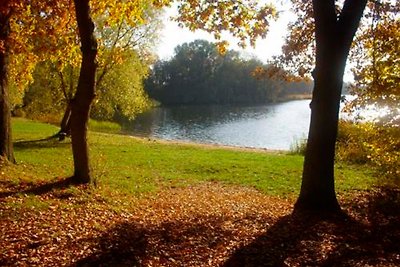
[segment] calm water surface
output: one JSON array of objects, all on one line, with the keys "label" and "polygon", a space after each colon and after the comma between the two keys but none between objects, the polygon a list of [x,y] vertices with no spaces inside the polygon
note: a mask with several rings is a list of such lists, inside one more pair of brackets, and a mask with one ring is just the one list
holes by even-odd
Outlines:
[{"label": "calm water surface", "polygon": [[271,149],[288,150],[295,141],[306,137],[308,132],[310,113],[309,104],[311,100],[300,100],[282,103],[256,106],[196,106],[162,107],[155,108],[148,112],[141,115],[133,122],[124,127],[128,134],[172,140],[181,140],[202,143],[210,143],[245,147],[264,148]]}]

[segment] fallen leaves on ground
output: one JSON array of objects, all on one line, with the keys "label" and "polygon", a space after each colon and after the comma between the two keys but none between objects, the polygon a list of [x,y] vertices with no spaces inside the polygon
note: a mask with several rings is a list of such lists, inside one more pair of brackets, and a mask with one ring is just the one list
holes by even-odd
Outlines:
[{"label": "fallen leaves on ground", "polygon": [[26,194],[22,187],[0,184],[3,194],[0,200],[0,265],[11,266],[195,266],[367,266],[400,266],[400,231],[398,226],[400,205],[400,192],[395,190],[358,192],[343,205],[351,217],[341,220],[319,220],[291,215],[292,201],[264,195],[253,189],[216,183],[205,183],[200,185],[178,188],[167,188],[161,192],[144,198],[135,198],[122,209],[117,209],[96,195],[84,186],[76,186],[76,193],[60,189],[50,190],[35,194]]}]

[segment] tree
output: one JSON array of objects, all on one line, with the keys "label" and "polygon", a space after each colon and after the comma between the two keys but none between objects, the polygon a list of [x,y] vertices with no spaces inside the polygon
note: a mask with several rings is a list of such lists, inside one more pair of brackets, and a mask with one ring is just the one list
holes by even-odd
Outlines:
[{"label": "tree", "polygon": [[[66,101],[65,101],[69,96],[69,90],[64,88],[68,85],[61,83],[60,74],[51,61],[45,61],[37,64],[33,73],[33,81],[27,88],[20,105],[17,103],[12,103],[18,105],[13,109],[16,110],[28,118],[54,123],[58,123],[61,112],[64,110]],[[72,71],[72,68],[70,68],[64,72]],[[64,90],[60,90],[61,87]]]},{"label": "tree", "polygon": [[[71,130],[75,172],[74,177],[76,182],[86,183],[90,181],[90,170],[86,135],[87,131],[86,127],[91,103],[95,95],[94,91],[96,66],[95,62],[97,51],[97,43],[93,33],[94,27],[90,14],[89,0],[80,1],[74,0],[76,17],[81,41],[82,61],[77,90],[71,104]],[[253,43],[257,37],[265,35],[268,24],[268,18],[276,17],[275,9],[268,5],[262,6],[255,5],[252,1],[239,2],[233,1],[212,3],[208,1],[182,1],[180,7],[181,15],[177,20],[193,29],[193,25],[216,33],[216,37],[220,37],[220,33],[225,30],[229,31],[241,39],[248,36]],[[30,1],[24,2],[7,0],[2,2],[0,6],[2,14],[7,15],[3,23],[8,26],[12,4],[25,9],[28,20],[35,22],[37,20],[46,21],[48,17],[53,18],[56,24],[60,23],[64,26],[69,23],[64,15],[66,10],[63,5],[69,5],[69,1],[40,1],[34,2]],[[110,14],[111,24],[116,24],[124,14],[129,20],[135,27],[143,22],[143,6],[152,5],[159,8],[168,5],[170,1],[159,0],[151,1],[146,0],[138,1],[104,1],[100,0],[92,2],[95,12],[99,10],[106,10]],[[51,23],[46,22],[43,26],[45,30],[37,31],[44,36],[58,36],[56,35],[49,35],[47,30],[54,31],[64,28],[53,28]],[[39,10],[33,18],[30,13],[33,3],[37,3],[39,7],[44,7],[43,11]],[[21,28],[27,24],[19,21],[14,25]],[[22,35],[28,36],[32,31],[21,31]],[[2,94],[5,103],[9,104],[6,94]],[[0,127],[1,131],[10,129],[9,125],[5,127]],[[11,137],[7,141],[8,146],[11,142]],[[199,15],[202,21],[196,20]]]},{"label": "tree", "polygon": [[132,119],[139,113],[149,108],[151,104],[145,91],[143,83],[148,74],[149,67],[145,60],[134,50],[127,49],[124,53],[121,53],[122,63],[113,66],[107,73],[102,80],[102,82],[96,84],[96,98],[91,111],[90,117],[95,119],[102,120]]},{"label": "tree", "polygon": [[[167,61],[157,62],[153,68],[150,76],[146,81],[146,89],[150,96],[165,105],[184,104],[258,104],[274,102],[285,98],[289,90],[284,90],[293,85],[295,83],[282,80],[277,74],[272,77],[259,74],[263,72],[271,72],[279,73],[279,69],[271,65],[267,65],[254,58],[245,59],[241,57],[238,52],[231,50],[225,51],[224,56],[219,53],[216,44],[203,40],[196,40],[190,43],[185,43],[176,47],[174,57]],[[303,87],[307,87],[307,84],[303,83]]]},{"label": "tree", "polygon": [[143,81],[148,74],[149,66],[147,66],[155,60],[152,51],[161,27],[160,10],[156,8],[147,1],[143,5],[140,17],[134,19],[130,16],[123,16],[117,19],[116,23],[108,23],[117,18],[111,18],[107,11],[95,16],[96,32],[99,42],[99,57],[98,55],[99,66],[96,80],[97,94],[94,109],[91,115],[99,119],[111,119],[115,116],[121,116],[131,119],[138,113],[149,107],[150,104],[143,88]]},{"label": "tree", "polygon": [[[292,43],[305,54],[312,55],[313,50],[308,44],[312,43],[312,38],[303,38],[310,37],[310,33],[315,33],[315,67],[312,73],[314,80],[314,89],[311,105],[311,120],[303,171],[301,191],[295,206],[295,211],[304,211],[308,210],[315,211],[339,212],[340,208],[336,196],[334,185],[334,165],[335,147],[338,125],[338,117],[344,71],[351,46],[368,0],[347,0],[343,1],[329,0],[314,0],[310,1],[292,1],[300,6],[306,7],[300,15],[304,20],[298,20],[292,31],[292,36],[297,36],[297,41],[293,38]],[[289,58],[293,59],[292,46],[286,46],[284,50]],[[302,25],[307,25],[308,32],[303,36],[304,31],[295,31]],[[299,73],[305,73],[307,68],[300,68]],[[191,4],[186,4],[185,9],[192,9]],[[300,42],[305,39],[310,41]]]},{"label": "tree", "polygon": [[[90,15],[90,10],[89,1],[81,2],[75,0],[75,12],[70,13],[70,9],[64,7],[71,7],[70,1],[43,1],[37,6],[30,2],[18,3],[18,7],[29,15],[23,18],[27,20],[22,20],[19,14],[15,18],[19,21],[12,26],[15,26],[16,37],[24,36],[35,37],[35,40],[40,44],[38,49],[34,47],[35,52],[44,52],[48,57],[44,58],[60,62],[60,69],[66,66],[73,66],[72,62],[81,60],[81,65],[80,74],[76,91],[70,106],[71,111],[70,120],[72,140],[72,147],[74,159],[74,178],[76,183],[86,183],[90,181],[90,172],[88,150],[86,139],[88,116],[91,104],[95,95],[94,91],[96,67],[97,44],[94,33],[94,25]],[[117,25],[125,17],[133,28],[143,23],[144,19],[143,13],[144,7],[151,2],[147,0],[144,0],[139,3],[135,2],[105,1],[100,0],[91,2],[93,7],[94,13],[102,14],[106,12],[110,14],[108,21],[109,25]],[[81,45],[82,56],[77,53],[78,49],[73,49],[76,45],[76,29],[78,29]],[[35,34],[31,32],[30,28],[34,28],[38,32],[43,33],[44,41]],[[68,22],[72,19],[76,19],[77,23],[77,27],[70,27]],[[60,29],[66,30],[66,34],[59,34]],[[54,28],[53,25],[61,24],[61,27]],[[52,22],[54,23],[38,23],[38,21]],[[56,38],[57,35],[65,38]],[[69,60],[60,60],[60,58]]]},{"label": "tree", "polygon": [[90,11],[89,0],[74,0],[79,34],[81,42],[82,60],[76,93],[71,103],[71,127],[72,149],[74,161],[74,182],[81,183],[88,183],[91,179],[90,172],[89,157],[87,141],[87,126],[90,109],[90,106],[95,96],[96,54],[97,56],[97,42],[94,33],[94,24],[90,15]]},{"label": "tree", "polygon": [[[344,68],[354,39],[357,43],[351,59],[359,62],[358,58],[368,58],[368,43],[374,43],[371,38],[365,43],[366,36],[363,32],[375,27],[377,21],[386,20],[388,14],[398,19],[399,1],[352,1],[348,0],[342,1],[305,1],[291,0],[293,9],[298,17],[296,21],[289,25],[290,31],[283,49],[283,55],[277,59],[290,70],[302,75],[311,72],[314,79],[314,87],[313,100],[311,104],[312,111],[308,145],[305,159],[301,192],[294,210],[315,210],[336,211],[340,210],[335,194],[334,183],[334,156],[340,96]],[[386,92],[393,91],[392,75],[384,75],[391,78],[387,80],[390,86],[384,89],[381,85],[379,88]],[[367,66],[365,59],[362,66],[358,65],[356,72]],[[384,13],[377,15],[376,6]],[[368,87],[362,86],[361,90],[369,91]],[[393,36],[391,36],[389,43],[393,44]],[[360,28],[359,34],[355,35],[357,28]],[[392,49],[398,49],[395,44]],[[370,83],[371,79],[363,81]]]},{"label": "tree", "polygon": [[[96,25],[95,33],[98,38],[98,54],[97,58],[98,64],[96,75],[96,97],[90,112],[90,117],[101,120],[110,120],[122,117],[129,119],[150,106],[147,96],[143,88],[143,79],[148,75],[149,65],[153,58],[151,50],[155,39],[158,35],[159,25],[160,20],[156,16],[157,12],[149,10],[150,15],[146,15],[146,24],[135,27],[127,25],[126,19],[122,19],[117,25],[109,25],[106,14],[97,14],[94,18]],[[65,56],[65,53],[74,53],[67,51],[64,53],[36,65],[33,75],[33,82],[27,88],[23,98],[23,104],[18,107],[28,116],[34,119],[40,119],[56,123],[64,110],[59,137],[64,138],[63,133],[69,133],[70,104],[68,105],[73,97],[76,89],[76,83],[79,73],[78,63]],[[71,51],[80,51],[77,44],[70,47]],[[69,23],[70,31],[75,31],[76,25]],[[63,38],[58,39],[58,43],[64,43]]]},{"label": "tree", "polygon": [[[192,30],[201,29],[213,34],[218,41],[222,38],[221,33],[228,32],[234,37],[239,39],[239,45],[245,47],[249,42],[253,47],[257,38],[266,36],[270,21],[277,18],[278,14],[274,6],[270,4],[261,5],[254,1],[250,0],[244,1],[215,1],[201,0],[195,1],[189,0],[179,1],[178,11],[180,12],[176,19],[180,25],[188,28]],[[225,52],[226,40],[219,43],[220,52]]]},{"label": "tree", "polygon": [[335,146],[337,134],[339,109],[344,72],[349,51],[365,7],[368,0],[345,0],[342,9],[338,12],[335,0],[313,0],[313,14],[315,26],[315,41],[316,45],[315,68],[313,72],[314,88],[311,105],[311,120],[304,163],[301,190],[295,206],[295,211],[302,211],[309,210],[314,211],[339,212],[340,208],[336,196],[334,184],[334,166]]},{"label": "tree", "polygon": [[[1,31],[0,42],[0,53],[1,57],[0,64],[1,73],[0,78],[1,89],[0,100],[1,107],[0,132],[0,154],[10,161],[14,161],[12,144],[10,123],[11,119],[10,107],[11,105],[9,97],[11,88],[23,91],[23,88],[32,81],[32,72],[36,63],[43,55],[52,55],[47,51],[53,51],[51,46],[45,46],[59,33],[64,32],[64,25],[69,22],[63,19],[65,14],[69,12],[69,1],[53,1],[49,0],[39,1],[24,1],[6,0],[0,2],[0,27]],[[35,43],[41,43],[36,49],[31,45]],[[47,27],[40,28],[40,24],[42,26],[46,25]],[[12,82],[12,87],[7,82]]]},{"label": "tree", "polygon": [[[91,179],[87,140],[87,124],[91,105],[95,95],[96,58],[97,52],[97,41],[94,32],[94,24],[90,12],[91,8],[89,4],[89,0],[82,1],[78,0],[74,0],[78,29],[81,42],[82,60],[79,79],[75,95],[71,102],[71,114],[70,118],[72,145],[74,164],[74,181],[78,183],[89,183]],[[124,18],[130,26],[137,27],[143,24],[145,7],[152,4],[161,6],[167,4],[162,2],[145,0],[137,1],[92,1],[94,13],[98,12],[100,14],[108,11],[109,25],[118,25]]]},{"label": "tree", "polygon": [[15,162],[13,151],[12,141],[11,136],[11,113],[9,99],[9,95],[7,81],[8,53],[9,47],[7,42],[9,37],[10,31],[10,24],[11,8],[7,6],[8,1],[4,1],[0,6],[0,157],[5,159],[11,162]]},{"label": "tree", "polygon": [[400,21],[396,8],[385,5],[381,3],[375,3],[371,8],[370,14],[372,22],[370,27],[364,27],[361,32],[357,37],[352,54],[352,58],[355,66],[352,70],[354,77],[354,83],[351,87],[351,93],[355,95],[356,99],[350,102],[350,107],[354,112],[360,107],[373,104],[380,108],[386,108],[389,112],[380,123],[392,125],[397,125],[400,121],[399,110],[400,90],[399,86],[400,82],[400,52],[398,48],[400,45]]}]

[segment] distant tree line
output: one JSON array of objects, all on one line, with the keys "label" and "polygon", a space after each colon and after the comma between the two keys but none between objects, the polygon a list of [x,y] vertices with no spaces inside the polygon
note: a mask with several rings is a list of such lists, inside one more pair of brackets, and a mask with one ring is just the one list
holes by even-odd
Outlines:
[{"label": "distant tree line", "polygon": [[257,68],[267,69],[271,67],[254,58],[248,59],[241,58],[238,52],[230,50],[223,55],[219,53],[216,44],[203,40],[197,40],[190,43],[186,43],[176,47],[174,57],[167,61],[159,61],[155,63],[149,76],[145,82],[145,89],[150,97],[165,105],[186,104],[259,104],[273,102],[284,99],[290,94],[311,94],[311,83],[306,81],[289,82],[281,77],[259,77],[254,73]]}]

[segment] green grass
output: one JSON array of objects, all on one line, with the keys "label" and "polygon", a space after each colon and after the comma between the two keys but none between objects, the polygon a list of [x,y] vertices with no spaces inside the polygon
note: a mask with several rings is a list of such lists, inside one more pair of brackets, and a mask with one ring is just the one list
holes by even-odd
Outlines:
[{"label": "green grass", "polygon": [[22,141],[36,140],[46,138],[55,134],[58,132],[59,128],[51,124],[44,123],[40,123],[33,121],[25,119],[19,118],[14,118],[12,121],[13,138],[15,142]]},{"label": "green grass", "polygon": [[[96,187],[99,193],[104,195],[117,193],[123,195],[139,195],[143,193],[155,192],[165,187],[189,186],[206,181],[214,181],[256,188],[266,194],[292,198],[298,194],[300,188],[303,157],[299,155],[295,155],[236,150],[205,146],[169,143],[136,138],[121,135],[90,132],[88,137],[90,148],[90,153]],[[7,166],[7,176],[15,182],[42,182],[49,181],[55,178],[67,177],[72,174],[72,156],[69,140],[59,142],[55,140],[47,141],[33,141],[48,137],[57,132],[57,128],[51,125],[20,119],[13,119],[13,136],[16,141],[15,148],[15,155],[18,162],[17,166]],[[364,166],[348,165],[344,164],[337,164],[336,177],[336,184],[338,192],[356,189],[365,189],[371,186],[376,180],[371,169]]]},{"label": "green grass", "polygon": [[121,127],[118,123],[106,121],[99,121],[91,119],[89,121],[89,129],[92,131],[101,132],[112,133],[116,133],[114,134],[120,133],[122,128]]}]

